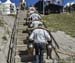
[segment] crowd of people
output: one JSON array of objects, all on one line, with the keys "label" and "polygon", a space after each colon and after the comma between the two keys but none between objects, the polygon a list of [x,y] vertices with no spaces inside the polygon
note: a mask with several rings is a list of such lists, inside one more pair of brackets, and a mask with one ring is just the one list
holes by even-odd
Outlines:
[{"label": "crowd of people", "polygon": [[[43,21],[41,15],[36,11],[35,7],[30,7],[28,10],[28,12],[27,21],[26,21],[28,26],[28,30],[27,30],[29,34],[29,38],[28,36],[29,43],[31,43],[31,45],[29,45],[29,49],[33,48],[32,51],[32,55],[34,55],[33,52],[35,52],[35,60],[36,62],[34,63],[44,63],[43,55],[46,49],[47,50],[47,54],[51,60],[52,58],[52,54],[51,56],[52,49],[52,45],[51,47],[52,43],[52,40],[48,31],[43,23]],[[33,44],[33,45],[32,46],[32,44]],[[48,57],[47,56],[47,58],[48,58]]]}]

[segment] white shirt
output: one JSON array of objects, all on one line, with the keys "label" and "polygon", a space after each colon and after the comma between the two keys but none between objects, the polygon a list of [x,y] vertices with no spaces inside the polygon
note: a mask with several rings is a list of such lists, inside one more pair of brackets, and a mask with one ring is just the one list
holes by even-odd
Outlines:
[{"label": "white shirt", "polygon": [[29,11],[29,14],[32,14],[36,11],[31,10],[33,11]]},{"label": "white shirt", "polygon": [[31,14],[29,18],[32,18],[32,20],[39,19],[37,20],[41,19],[41,16],[39,14],[35,13],[34,13],[32,14]]},{"label": "white shirt", "polygon": [[35,7],[29,7],[30,12],[32,10],[36,11]]},{"label": "white shirt", "polygon": [[34,27],[34,28],[38,27],[39,24],[43,24],[42,25],[44,24],[40,21],[32,21],[32,22],[30,26],[30,27]]},{"label": "white shirt", "polygon": [[49,34],[46,30],[42,29],[35,29],[32,33],[29,38],[30,40],[34,40],[34,43],[47,43],[47,41],[51,40],[51,38]]}]

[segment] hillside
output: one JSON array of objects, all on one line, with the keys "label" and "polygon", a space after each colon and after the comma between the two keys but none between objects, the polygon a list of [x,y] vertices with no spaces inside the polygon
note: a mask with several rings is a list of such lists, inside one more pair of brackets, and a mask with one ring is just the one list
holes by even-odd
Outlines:
[{"label": "hillside", "polygon": [[[0,63],[6,63],[7,58],[8,54],[9,47],[11,36],[12,29],[14,21],[14,18],[11,16],[1,16],[0,14],[0,55],[1,59],[0,57]],[[12,21],[11,22],[11,20],[12,20]]]},{"label": "hillside", "polygon": [[[54,54],[54,50],[52,50],[53,54],[52,52],[52,58],[58,60],[59,62],[60,63],[71,63],[75,62],[75,38],[74,38],[70,37],[73,36],[74,37],[75,35],[75,16],[74,18],[75,14],[75,13],[71,13],[73,14],[52,14],[44,16],[44,18],[42,19],[44,19],[46,24],[51,31],[57,31],[55,32],[51,32],[54,38],[58,44],[59,45],[59,49],[57,48],[53,40],[52,41],[53,44],[56,48],[56,50],[58,54],[60,57],[60,59],[57,59],[57,57],[55,53]],[[11,32],[10,31],[12,31],[13,25],[15,20],[14,19],[12,16],[3,16],[4,24],[4,28],[0,28],[1,34],[0,33],[1,39],[0,40],[2,40],[0,43],[0,51],[1,49],[0,57],[1,55],[0,62],[2,57],[3,61],[2,62],[6,60],[6,58],[5,58],[7,55],[9,46],[8,46],[10,42],[10,37],[11,39],[10,35],[11,37]],[[18,18],[19,18],[20,24],[20,26],[18,25],[20,28],[17,29],[21,30],[25,29],[23,26],[24,17],[26,17],[24,16],[23,15],[26,15],[23,13],[22,15],[21,13]],[[22,38],[26,39],[25,38],[26,35],[23,34],[24,35],[20,35],[20,32],[18,36],[17,34],[17,37],[18,39],[21,38],[21,40],[23,40]],[[17,44],[20,45],[18,44],[23,45],[24,45],[23,42],[24,41],[21,42],[19,39],[18,41]],[[65,34],[64,32],[67,32],[65,33],[72,35],[70,36]],[[3,22],[1,19],[1,24]],[[5,36],[7,40],[3,40],[5,39]],[[10,32],[7,33],[8,30]],[[22,48],[20,47],[20,49],[24,49]],[[22,33],[22,31],[18,31],[21,32]],[[23,16],[22,18],[21,15]],[[22,28],[21,26],[22,24]]]},{"label": "hillside", "polygon": [[52,14],[44,16],[43,19],[44,19],[47,26],[51,31],[57,31],[58,30],[63,31],[72,36],[75,37],[75,19],[74,15],[75,17],[75,12],[74,12],[70,14],[69,13],[59,14]]},{"label": "hillside", "polygon": [[59,45],[59,49],[56,49],[59,55],[62,60],[59,60],[59,63],[68,63],[75,62],[75,19],[74,15],[75,17],[75,12],[70,14],[69,13],[61,14],[52,14],[44,16],[43,19],[49,30],[53,31],[52,34],[54,38],[58,44]]}]

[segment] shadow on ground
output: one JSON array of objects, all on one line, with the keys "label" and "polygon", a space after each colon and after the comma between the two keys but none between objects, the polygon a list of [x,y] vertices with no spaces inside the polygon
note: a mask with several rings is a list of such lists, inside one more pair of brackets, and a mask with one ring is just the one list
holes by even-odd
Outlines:
[{"label": "shadow on ground", "polygon": [[25,62],[26,63],[30,62],[34,63],[35,57],[36,56],[29,55],[27,50],[23,51],[19,51],[19,55],[21,59],[21,62]]}]

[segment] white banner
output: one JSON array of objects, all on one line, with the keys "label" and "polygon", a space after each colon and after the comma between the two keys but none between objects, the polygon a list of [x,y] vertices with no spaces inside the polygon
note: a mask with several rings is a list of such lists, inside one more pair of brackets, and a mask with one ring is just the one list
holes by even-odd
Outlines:
[{"label": "white banner", "polygon": [[44,0],[46,3],[46,1],[50,1],[50,3],[58,5],[63,5],[63,0]]}]

